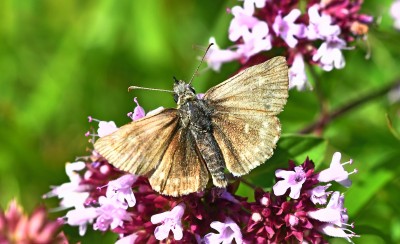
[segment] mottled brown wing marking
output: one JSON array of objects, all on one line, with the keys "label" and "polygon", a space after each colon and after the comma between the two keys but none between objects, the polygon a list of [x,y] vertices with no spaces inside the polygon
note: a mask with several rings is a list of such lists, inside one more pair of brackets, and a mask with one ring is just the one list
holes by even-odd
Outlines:
[{"label": "mottled brown wing marking", "polygon": [[257,112],[252,114],[242,115],[230,114],[232,115],[217,115],[213,117],[214,127],[214,136],[218,143],[223,154],[227,169],[234,175],[238,176],[246,174],[251,170],[263,163],[272,156],[275,147],[280,135],[280,124],[278,118],[262,113]]},{"label": "mottled brown wing marking", "polygon": [[207,91],[204,98],[211,106],[215,108],[215,113],[224,112],[239,112],[242,110],[256,110],[263,111],[270,115],[275,115],[282,111],[283,107],[286,103],[288,95],[288,68],[284,57],[275,57],[261,64],[253,66],[243,71],[231,78]]},{"label": "mottled brown wing marking", "polygon": [[288,95],[288,68],[284,57],[275,57],[261,64],[250,67],[224,82],[212,88],[205,94],[204,98],[209,105],[213,110],[213,114],[211,115],[213,127],[213,134],[223,154],[227,169],[235,175],[242,175],[248,173],[250,170],[263,163],[272,156],[274,149],[279,138],[281,129],[279,121],[275,115],[282,111],[283,107],[286,103]]},{"label": "mottled brown wing marking", "polygon": [[150,178],[150,183],[154,189],[162,194],[174,196],[184,195],[202,190],[206,187],[209,177],[206,165],[203,161],[195,146],[195,142],[193,136],[187,128],[180,128],[174,136],[169,145],[160,163]]},{"label": "mottled brown wing marking", "polygon": [[171,141],[178,128],[179,119],[176,109],[166,109],[158,113],[130,123],[121,127],[115,132],[107,136],[98,139],[93,147],[114,166],[122,170],[138,175],[144,175],[155,169]]}]

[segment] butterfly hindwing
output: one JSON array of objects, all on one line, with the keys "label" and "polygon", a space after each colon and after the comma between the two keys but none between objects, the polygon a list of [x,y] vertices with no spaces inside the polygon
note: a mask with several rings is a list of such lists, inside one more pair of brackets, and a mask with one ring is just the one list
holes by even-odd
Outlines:
[{"label": "butterfly hindwing", "polygon": [[281,57],[277,57],[258,65],[256,65],[245,70],[224,82],[212,88],[205,94],[204,98],[209,105],[213,110],[211,117],[213,128],[213,134],[222,152],[227,169],[236,176],[245,174],[272,156],[275,147],[280,135],[281,128],[279,120],[275,115],[282,111],[288,96],[288,70],[285,58]]},{"label": "butterfly hindwing", "polygon": [[100,153],[104,157],[113,165],[119,169],[125,171],[138,175],[144,175],[155,169],[162,158],[178,128],[179,120],[176,109],[165,109],[154,115],[145,117],[137,121],[134,121],[121,127],[115,132],[109,135],[99,138],[94,145],[96,151]]},{"label": "butterfly hindwing", "polygon": [[280,135],[281,128],[278,118],[274,116],[269,116],[265,114],[256,112],[257,113],[247,115],[229,114],[216,114],[212,119],[214,127],[213,130],[213,134],[222,152],[225,162],[226,167],[233,175],[238,176],[246,174],[251,170],[263,163],[272,156],[275,147]]},{"label": "butterfly hindwing", "polygon": [[174,196],[178,196],[200,191],[206,187],[209,178],[209,174],[205,164],[196,147],[196,143],[191,133],[188,128],[180,128],[173,138],[164,154],[162,159],[157,168],[150,178],[150,183],[154,189],[162,194]]}]

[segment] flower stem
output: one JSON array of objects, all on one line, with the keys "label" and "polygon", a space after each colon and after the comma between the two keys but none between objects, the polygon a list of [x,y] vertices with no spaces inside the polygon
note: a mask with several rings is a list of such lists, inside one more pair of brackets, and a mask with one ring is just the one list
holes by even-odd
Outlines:
[{"label": "flower stem", "polygon": [[246,185],[253,189],[255,189],[259,187],[254,184],[248,181],[242,177],[238,180],[241,180],[239,181]]},{"label": "flower stem", "polygon": [[333,120],[358,107],[368,102],[388,93],[392,89],[400,85],[400,79],[399,79],[378,90],[375,90],[368,94],[352,101],[341,107],[328,113],[324,116],[299,131],[300,134],[305,134],[313,132],[318,133],[328,124]]}]

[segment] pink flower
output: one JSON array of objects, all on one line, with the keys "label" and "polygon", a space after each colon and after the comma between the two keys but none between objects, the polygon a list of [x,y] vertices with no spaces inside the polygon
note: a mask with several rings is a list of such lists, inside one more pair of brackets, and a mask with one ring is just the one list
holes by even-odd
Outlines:
[{"label": "pink flower", "polygon": [[320,231],[320,232],[329,236],[336,237],[345,238],[348,242],[353,243],[350,238],[357,237],[359,237],[359,235],[357,235],[351,230],[347,228],[343,228],[330,223],[326,223],[318,227]]},{"label": "pink flower", "polygon": [[346,239],[351,242],[350,238],[357,236],[354,232],[344,227],[345,226],[350,226],[347,224],[348,218],[347,212],[344,206],[344,196],[338,192],[334,192],[332,195],[326,208],[308,212],[307,215],[311,218],[315,219],[322,222],[327,222],[319,227],[319,229],[324,234],[335,237],[342,237]]},{"label": "pink flower", "polygon": [[142,118],[145,117],[145,112],[144,110],[139,104],[136,97],[134,98],[134,102],[135,102],[137,106],[134,108],[134,112],[132,113],[133,112],[128,113],[128,117],[132,119],[134,121]]},{"label": "pink flower", "polygon": [[328,188],[332,185],[330,184],[328,184],[324,186],[317,186],[311,190],[309,192],[311,196],[310,198],[313,203],[316,204],[326,204],[327,200],[328,195],[329,197],[330,192],[326,192],[327,188]]},{"label": "pink flower", "polygon": [[334,154],[329,168],[324,170],[320,172],[317,179],[321,182],[326,182],[335,181],[346,187],[347,187],[351,186],[351,182],[348,178],[349,174],[344,168],[343,165],[350,164],[352,163],[352,160],[349,161],[342,164],[340,162],[341,157],[341,153],[339,152],[334,153]]},{"label": "pink flower", "polygon": [[99,214],[96,209],[96,208],[91,207],[87,208],[83,207],[68,211],[66,215],[67,221],[68,224],[72,226],[79,226],[79,234],[82,236],[86,233],[87,225],[93,222],[95,218],[96,218],[100,215]]},{"label": "pink flower", "polygon": [[169,234],[170,231],[172,231],[174,235],[174,239],[177,240],[181,240],[183,236],[183,230],[182,226],[181,219],[184,213],[185,207],[186,206],[182,203],[176,206],[170,211],[169,211],[151,216],[151,221],[153,224],[157,224],[162,223],[161,225],[156,227],[154,234],[157,240],[163,240],[167,238]]},{"label": "pink flower", "polygon": [[110,181],[107,188],[106,197],[110,199],[114,199],[123,205],[129,205],[127,206],[132,207],[136,204],[136,200],[132,190],[132,186],[135,181],[137,180],[137,176],[130,174],[126,174],[115,180]]},{"label": "pink flower", "polygon": [[227,244],[232,243],[234,238],[236,243],[243,243],[242,236],[242,234],[239,227],[231,218],[227,217],[224,223],[217,221],[212,222],[210,225],[211,227],[219,232],[218,234],[212,233],[205,235],[204,239],[203,239],[206,244],[211,243],[220,243]]},{"label": "pink flower", "polygon": [[8,205],[7,211],[0,208],[0,244],[14,244],[12,243],[22,244],[39,243],[37,244],[52,243],[68,243],[68,242],[63,233],[59,233],[59,230],[62,224],[61,221],[55,220],[57,221],[50,220],[47,216],[47,212],[45,208],[41,207],[36,207],[32,214],[28,215],[24,213],[22,207],[18,204],[16,200],[12,200]]},{"label": "pink flower", "polygon": [[307,26],[307,30],[306,34],[308,39],[311,40],[321,39],[325,39],[332,36],[336,36],[340,34],[341,31],[339,26],[337,25],[332,25],[332,20],[331,16],[323,13],[321,15],[319,12],[319,5],[315,4],[308,9],[309,21],[309,25]]},{"label": "pink flower", "polygon": [[305,71],[305,65],[304,61],[303,56],[301,53],[297,53],[294,58],[292,65],[289,70],[289,89],[291,89],[295,87],[299,90],[305,90],[307,86],[310,86],[307,80],[306,74]]},{"label": "pink flower", "polygon": [[332,223],[336,225],[340,226],[344,223],[347,223],[348,217],[345,209],[343,205],[344,201],[344,197],[340,193],[340,192],[335,191],[332,195],[326,207],[327,208],[320,209],[313,211],[308,212],[308,216],[319,221]]},{"label": "pink flower", "polygon": [[393,2],[390,9],[390,13],[394,20],[394,27],[399,30],[400,30],[400,0],[397,0]]},{"label": "pink flower", "polygon": [[58,198],[62,199],[60,203],[60,207],[55,210],[60,210],[69,208],[74,207],[83,207],[86,200],[89,196],[89,191],[93,188],[89,185],[82,183],[82,176],[78,172],[83,170],[86,166],[85,162],[80,162],[68,163],[66,164],[65,169],[70,181],[59,186],[54,187],[50,192],[45,194],[43,197],[46,198],[57,196]]},{"label": "pink flower", "polygon": [[275,174],[277,178],[283,178],[283,180],[278,181],[273,187],[274,194],[277,196],[280,196],[285,194],[288,188],[290,188],[290,192],[289,196],[294,199],[298,199],[300,195],[300,193],[302,186],[306,179],[306,174],[301,166],[294,167],[294,171],[276,170]]},{"label": "pink flower", "polygon": [[97,131],[99,137],[103,137],[112,133],[116,131],[118,128],[114,122],[112,121],[107,122],[105,121],[100,121],[99,123],[99,127]]},{"label": "pink flower", "polygon": [[259,21],[258,19],[252,16],[254,12],[254,5],[245,4],[243,8],[239,6],[236,6],[231,9],[231,13],[235,16],[234,17],[231,21],[229,28],[229,39],[232,41],[236,41],[241,37],[242,37],[244,32],[249,29],[254,27]]},{"label": "pink flower", "polygon": [[265,21],[260,21],[254,26],[249,31],[248,29],[243,32],[243,44],[239,44],[237,52],[243,56],[245,60],[258,53],[264,51],[270,50],[272,46],[271,41],[271,37],[269,34],[269,30],[268,25]]},{"label": "pink flower", "polygon": [[96,222],[93,226],[95,230],[100,229],[98,230],[105,231],[109,228],[114,229],[119,226],[122,228],[124,221],[131,221],[132,219],[128,212],[126,210],[124,205],[116,204],[114,200],[100,195],[99,200],[99,204],[102,205],[98,208],[96,208],[96,212],[100,215],[97,218]]},{"label": "pink flower", "polygon": [[305,27],[303,24],[295,24],[296,19],[301,15],[301,11],[298,9],[293,9],[289,14],[282,18],[282,15],[279,13],[276,17],[272,27],[276,35],[281,37],[286,43],[291,48],[295,47],[298,42],[298,41],[295,37],[295,36],[300,38],[304,37]]},{"label": "pink flower", "polygon": [[215,44],[211,46],[207,54],[205,59],[207,63],[210,68],[216,71],[219,71],[222,64],[228,62],[239,59],[241,55],[238,52],[227,49],[228,50],[223,50],[219,48],[216,42],[214,37],[210,37],[209,43]]},{"label": "pink flower", "polygon": [[268,0],[244,0],[244,3],[243,4],[245,9],[251,10],[252,12],[253,14],[254,12],[254,4],[256,8],[263,8],[265,6],[265,2]]},{"label": "pink flower", "polygon": [[342,53],[341,50],[346,48],[346,42],[338,37],[333,37],[322,43],[317,52],[312,58],[315,62],[319,61],[321,68],[326,71],[330,71],[335,67],[336,69],[340,69],[344,67],[345,65],[345,61]]}]

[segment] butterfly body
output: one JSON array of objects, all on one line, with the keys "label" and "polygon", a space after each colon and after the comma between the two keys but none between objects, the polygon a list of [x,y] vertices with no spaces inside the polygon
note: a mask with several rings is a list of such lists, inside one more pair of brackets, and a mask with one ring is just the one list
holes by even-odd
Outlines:
[{"label": "butterfly body", "polygon": [[188,140],[191,140],[194,145],[197,152],[200,155],[212,177],[214,185],[221,187],[225,187],[227,184],[227,180],[224,172],[225,164],[222,153],[212,133],[213,131],[211,117],[213,113],[213,109],[209,106],[205,100],[198,99],[193,88],[188,84],[183,81],[175,80],[174,89],[174,98],[178,105],[178,112],[180,119],[181,130],[189,130],[185,133],[190,133]]},{"label": "butterfly body", "polygon": [[236,177],[246,174],[272,156],[274,149],[279,138],[281,129],[277,114],[282,111],[288,96],[288,70],[285,58],[277,57],[263,63],[249,68],[207,91],[202,99],[197,98],[193,88],[188,84],[182,81],[175,80],[174,91],[174,99],[178,105],[176,109],[166,109],[123,126],[113,133],[97,140],[94,148],[118,169],[138,175],[147,175],[153,189],[163,194],[174,196],[179,196],[202,190],[207,186],[210,174],[214,185],[220,187],[225,187],[228,183],[225,173],[225,168]]}]

